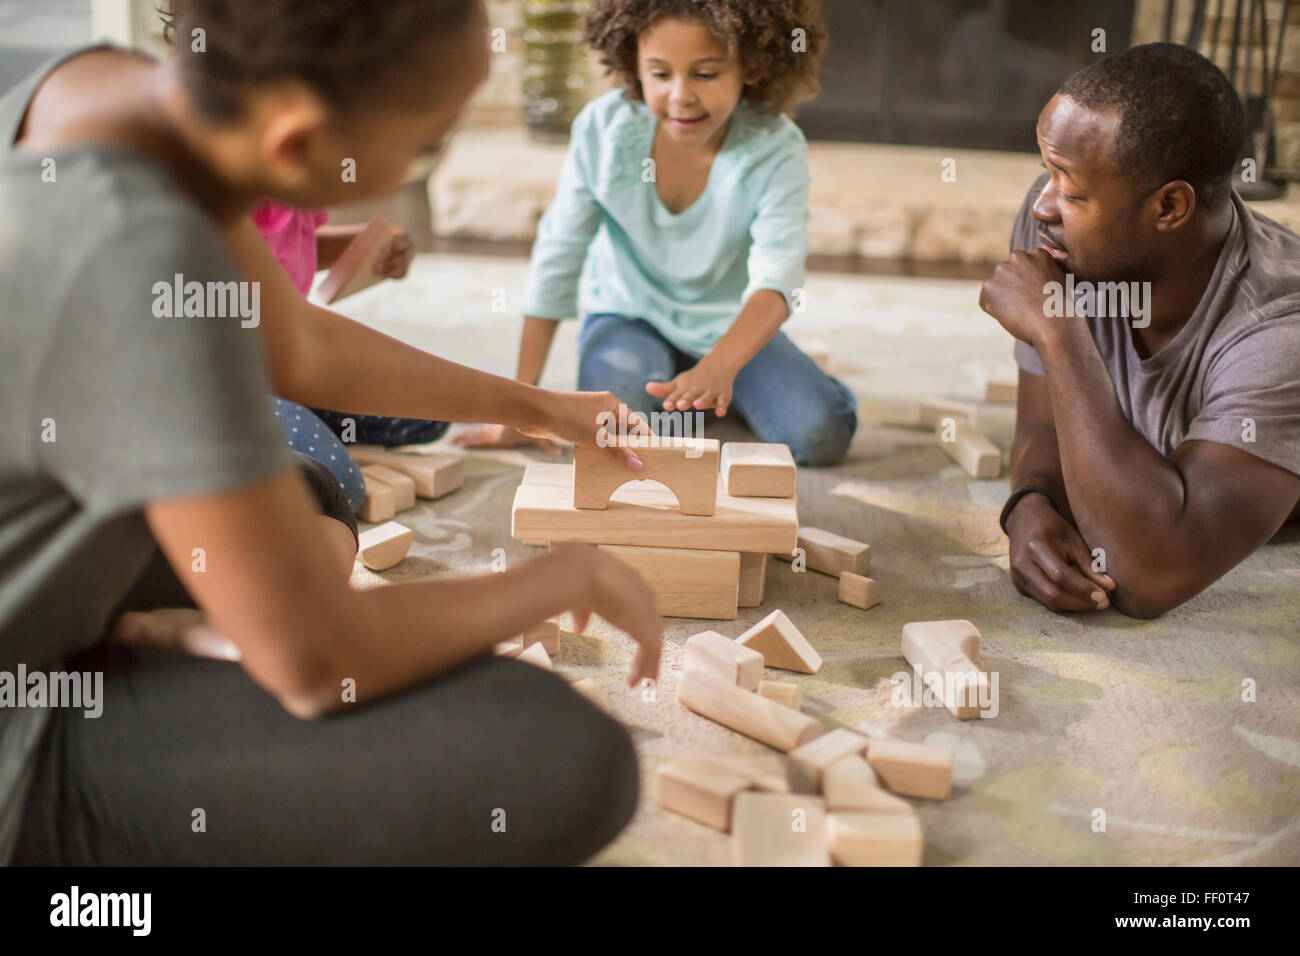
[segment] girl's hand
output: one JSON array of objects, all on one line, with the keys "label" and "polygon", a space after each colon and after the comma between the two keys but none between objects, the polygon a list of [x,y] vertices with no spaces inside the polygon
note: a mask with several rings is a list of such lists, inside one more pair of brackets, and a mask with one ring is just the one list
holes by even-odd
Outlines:
[{"label": "girl's hand", "polygon": [[692,408],[703,410],[712,408],[719,417],[724,416],[731,400],[736,372],[711,361],[706,355],[696,366],[667,382],[651,382],[646,385],[647,393],[663,400],[663,408],[668,411],[685,411]]},{"label": "girl's hand", "polygon": [[648,425],[640,415],[627,409],[612,392],[575,392],[539,392],[544,397],[540,407],[544,417],[535,425],[519,425],[517,431],[531,438],[558,439],[577,445],[601,448],[635,472],[645,467],[631,447],[617,447],[620,434],[649,436],[651,432]]},{"label": "girl's hand", "polygon": [[406,276],[415,254],[413,242],[408,233],[399,229],[394,232],[385,249],[375,263],[375,273],[390,279],[400,279]]},{"label": "girl's hand", "polygon": [[457,435],[453,441],[458,446],[468,448],[514,448],[531,442],[548,455],[552,457],[559,457],[562,453],[561,449],[553,442],[546,438],[528,436],[511,427],[503,425],[490,425]]},{"label": "girl's hand", "polygon": [[629,635],[638,644],[629,673],[629,686],[635,686],[645,679],[656,680],[658,676],[662,641],[662,619],[656,610],[654,593],[644,579],[628,565],[591,545],[565,543],[553,545],[552,555],[555,560],[571,564],[584,586],[580,591],[586,596],[571,608],[577,633],[584,633],[592,613],[597,614]]}]

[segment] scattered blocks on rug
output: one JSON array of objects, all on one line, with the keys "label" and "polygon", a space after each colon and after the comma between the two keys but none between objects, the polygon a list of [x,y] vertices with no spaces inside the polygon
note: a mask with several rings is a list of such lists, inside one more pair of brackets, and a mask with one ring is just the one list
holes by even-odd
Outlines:
[{"label": "scattered blocks on rug", "polygon": [[905,659],[917,670],[924,685],[943,700],[944,706],[958,719],[966,720],[979,717],[985,705],[990,702],[988,675],[963,651],[963,647],[979,650],[979,632],[969,620],[953,621],[910,622],[904,625],[902,632],[901,651]]},{"label": "scattered blocks on rug", "polygon": [[842,572],[839,578],[838,601],[866,610],[871,608],[880,603],[881,599],[881,589],[879,583],[873,579],[850,571]]},{"label": "scattered blocks on rug", "polygon": [[658,774],[658,799],[660,806],[707,826],[726,833],[731,829],[732,807],[734,796],[752,787],[750,778],[708,758],[684,757],[671,760],[661,765]]},{"label": "scattered blocks on rug", "polygon": [[920,866],[923,853],[923,840],[920,821],[909,806],[907,813],[846,812],[831,812],[826,819],[826,840],[829,853],[834,862],[843,866]]},{"label": "scattered blocks on rug", "polygon": [[721,449],[721,472],[726,493],[734,497],[771,497],[786,498],[795,494],[796,466],[788,446],[783,444],[728,442]]},{"label": "scattered blocks on rug", "polygon": [[377,464],[384,466],[407,476],[413,481],[417,496],[430,499],[440,498],[460,488],[464,479],[464,465],[462,456],[443,453],[403,453],[379,446],[360,444],[347,444],[347,448],[353,459],[363,466]]},{"label": "scattered blocks on rug", "polygon": [[945,418],[936,425],[936,437],[941,448],[971,477],[983,479],[997,478],[1001,470],[1001,451],[971,425],[959,422],[952,418]]},{"label": "scattered blocks on rug", "polygon": [[739,637],[736,642],[762,653],[766,666],[812,674],[818,671],[822,663],[821,657],[784,613],[778,609],[770,614]]},{"label": "scattered blocks on rug", "polygon": [[802,690],[800,686],[790,682],[761,680],[757,691],[760,695],[776,702],[793,710],[800,710],[802,702]]},{"label": "scattered blocks on rug", "polygon": [[735,796],[732,813],[732,833],[733,861],[737,866],[828,866],[830,862],[826,844],[824,805],[819,797],[801,794],[778,794],[751,792],[741,792]]},{"label": "scattered blocks on rug", "polygon": [[[847,571],[865,576],[871,569],[871,546],[837,534],[813,527],[801,527],[798,532],[797,547],[803,550],[807,568],[836,577]],[[777,557],[786,562],[793,562],[794,555],[777,553]]]},{"label": "scattered blocks on rug", "polygon": [[954,752],[951,748],[886,738],[872,738],[867,753],[867,762],[888,788],[896,794],[942,800],[947,798],[950,792]]},{"label": "scattered blocks on rug", "polygon": [[578,509],[603,510],[608,508],[610,496],[620,487],[630,481],[654,480],[668,487],[676,498],[680,512],[685,515],[712,516],[716,510],[719,475],[719,442],[715,439],[681,438],[650,436],[619,436],[615,447],[632,450],[644,465],[644,470],[633,472],[607,448],[576,446],[573,467],[573,506]]},{"label": "scattered blocks on rug", "polygon": [[368,568],[375,571],[387,570],[400,562],[407,554],[413,539],[413,532],[408,528],[395,521],[388,521],[376,527],[362,532],[358,536],[358,558]]},{"label": "scattered blocks on rug", "polygon": [[819,794],[825,769],[843,758],[859,756],[866,752],[870,742],[868,738],[854,731],[844,728],[837,728],[811,740],[788,753],[787,764],[791,792]]},{"label": "scattered blocks on rug", "polygon": [[764,658],[760,653],[714,631],[706,631],[697,634],[688,639],[685,646],[685,670],[699,669],[710,672],[748,691],[757,691],[761,680],[764,666]]},{"label": "scattered blocks on rug", "polygon": [[706,671],[689,669],[682,676],[678,686],[678,702],[700,715],[776,749],[787,753],[822,733],[821,725],[813,718],[790,709]]}]

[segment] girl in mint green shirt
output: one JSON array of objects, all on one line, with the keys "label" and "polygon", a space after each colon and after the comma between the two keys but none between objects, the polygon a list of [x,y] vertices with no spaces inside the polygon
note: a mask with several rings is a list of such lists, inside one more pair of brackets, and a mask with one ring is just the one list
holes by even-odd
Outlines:
[{"label": "girl in mint green shirt", "polygon": [[[597,0],[588,16],[588,42],[625,86],[588,103],[573,123],[569,150],[552,203],[540,222],[530,264],[518,378],[533,385],[540,377],[558,321],[586,314],[580,336],[579,389],[611,391],[664,432],[700,433],[691,413],[724,415],[733,405],[762,441],[787,443],[801,465],[827,465],[843,459],[856,427],[856,400],[843,384],[825,374],[779,330],[803,295],[809,179],[804,136],[784,112],[814,92],[824,33],[816,0],[782,0],[757,8],[741,0],[704,2]],[[461,443],[478,447],[522,444],[524,437],[499,426],[467,434]]]}]

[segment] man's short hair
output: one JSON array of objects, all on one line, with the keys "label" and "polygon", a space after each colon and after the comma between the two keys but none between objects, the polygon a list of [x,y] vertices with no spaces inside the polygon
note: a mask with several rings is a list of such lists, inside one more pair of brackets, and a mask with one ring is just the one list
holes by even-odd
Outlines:
[{"label": "man's short hair", "polygon": [[1120,122],[1113,149],[1120,167],[1152,190],[1170,181],[1184,180],[1192,186],[1200,203],[1216,210],[1230,195],[1232,179],[1245,142],[1245,117],[1241,101],[1227,77],[1215,64],[1189,47],[1171,43],[1150,43],[1092,63],[1069,76],[1058,92],[1088,109],[1117,111]]}]

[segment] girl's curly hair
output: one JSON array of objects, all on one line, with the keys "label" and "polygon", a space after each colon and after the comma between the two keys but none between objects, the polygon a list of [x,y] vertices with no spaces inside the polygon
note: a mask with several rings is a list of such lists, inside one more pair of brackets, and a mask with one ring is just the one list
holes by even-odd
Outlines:
[{"label": "girl's curly hair", "polygon": [[586,40],[600,55],[601,63],[626,86],[629,95],[635,99],[644,98],[637,71],[639,34],[664,18],[701,22],[737,55],[745,71],[755,73],[759,79],[745,87],[743,97],[752,104],[776,113],[790,113],[798,103],[811,98],[819,91],[818,68],[828,38],[819,0],[594,0],[587,16]]}]

